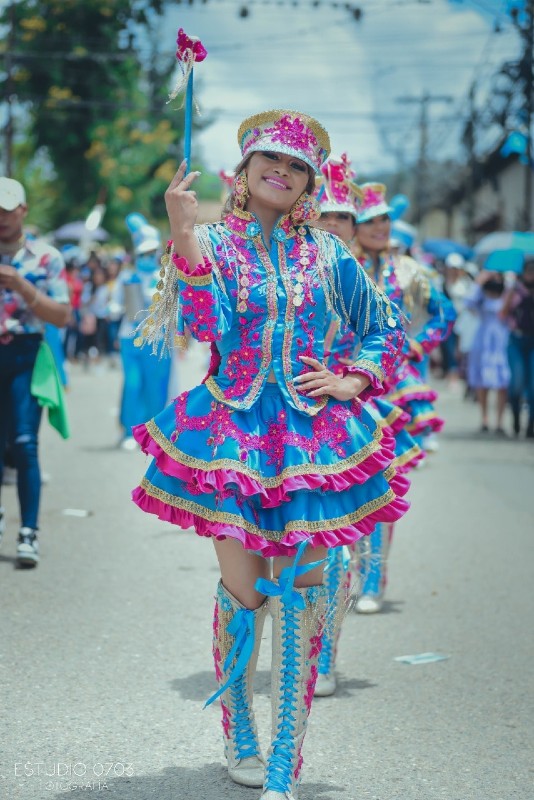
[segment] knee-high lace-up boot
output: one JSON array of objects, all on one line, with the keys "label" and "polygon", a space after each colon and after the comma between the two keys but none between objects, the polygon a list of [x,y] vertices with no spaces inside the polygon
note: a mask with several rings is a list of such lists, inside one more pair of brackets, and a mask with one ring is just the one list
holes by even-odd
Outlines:
[{"label": "knee-high lace-up boot", "polygon": [[394,525],[390,523],[379,523],[371,534],[358,542],[360,575],[362,583],[361,594],[356,603],[356,611],[360,613],[375,613],[381,610],[383,602],[383,598],[387,582],[387,560],[391,544]]},{"label": "knee-high lace-up boot", "polygon": [[307,727],[307,720],[311,707],[317,675],[317,663],[321,646],[321,638],[327,600],[327,590],[325,586],[316,586],[305,589],[293,589],[289,595],[273,597],[269,600],[273,619],[272,694],[272,742],[268,754],[264,787],[260,800],[297,800],[302,766],[301,751]]},{"label": "knee-high lace-up boot", "polygon": [[335,693],[336,685],[335,666],[338,644],[342,623],[348,604],[350,593],[350,574],[349,570],[350,556],[348,548],[340,546],[329,550],[327,563],[325,569],[325,583],[328,593],[327,607],[322,638],[322,646],[318,664],[318,676],[314,696],[330,696]]},{"label": "knee-high lace-up boot", "polygon": [[246,609],[219,582],[214,612],[213,651],[216,675],[219,686],[218,691],[207,701],[206,706],[220,697],[225,756],[227,760],[229,777],[236,783],[251,787],[262,787],[266,768],[261,753],[253,710],[253,679],[256,668],[262,631],[267,609],[267,601],[257,610]]},{"label": "knee-high lace-up boot", "polygon": [[256,583],[256,589],[269,597],[269,603],[273,620],[273,647],[271,677],[272,739],[267,761],[264,787],[260,800],[297,800],[297,795],[302,763],[301,751],[311,707],[317,674],[317,663],[321,648],[321,640],[328,592],[324,585],[298,589],[294,588],[294,578],[312,570],[323,562],[319,561],[301,566],[296,566],[308,542],[304,542],[299,545],[293,565],[283,570],[277,583],[260,579]]}]

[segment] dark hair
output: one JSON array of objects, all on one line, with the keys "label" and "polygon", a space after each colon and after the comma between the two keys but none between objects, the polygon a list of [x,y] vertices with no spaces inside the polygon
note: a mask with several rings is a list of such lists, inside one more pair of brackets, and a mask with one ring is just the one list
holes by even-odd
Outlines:
[{"label": "dark hair", "polygon": [[[221,219],[223,220],[228,214],[232,213],[235,203],[235,195],[233,187],[226,200],[221,213]],[[308,174],[308,181],[304,191],[309,194],[313,194],[315,187],[315,171],[306,163]],[[234,172],[235,176],[239,175],[246,167],[254,153],[250,153],[242,158],[241,160],[235,168]]]}]

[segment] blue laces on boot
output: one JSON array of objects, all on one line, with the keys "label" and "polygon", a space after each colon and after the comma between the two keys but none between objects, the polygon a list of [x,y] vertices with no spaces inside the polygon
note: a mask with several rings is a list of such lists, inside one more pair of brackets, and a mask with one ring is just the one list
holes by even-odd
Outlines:
[{"label": "blue laces on boot", "polygon": [[344,579],[350,564],[350,553],[347,548],[342,546],[329,549],[327,562],[325,569],[326,584],[328,592],[328,606],[327,617],[322,637],[322,646],[318,664],[318,673],[328,675],[332,670],[333,666],[335,642],[335,619],[339,602],[339,590],[340,584]]},{"label": "blue laces on boot", "polygon": [[384,533],[382,524],[378,523],[372,533],[367,537],[370,547],[370,551],[366,554],[362,560],[362,575],[364,582],[362,587],[361,594],[369,594],[379,596],[381,593],[381,589],[383,574],[383,537]]},{"label": "blue laces on boot", "polygon": [[285,606],[282,624],[282,648],[280,693],[281,693],[279,720],[275,740],[269,760],[266,773],[265,788],[283,793],[291,789],[294,768],[296,716],[298,700],[298,682],[300,667],[297,652],[297,644],[300,639],[299,633],[298,616],[296,612],[296,606]]},{"label": "blue laces on boot", "polygon": [[257,580],[255,586],[256,590],[270,597],[280,596],[284,612],[281,621],[281,659],[280,692],[281,696],[277,730],[266,772],[265,789],[282,793],[290,791],[292,784],[292,777],[294,769],[296,714],[298,702],[299,674],[302,667],[298,660],[299,622],[297,610],[304,610],[306,606],[305,598],[293,588],[295,578],[310,571],[322,563],[325,559],[301,566],[297,564],[309,542],[305,541],[298,546],[293,564],[282,571],[277,584],[262,578]]},{"label": "blue laces on boot", "polygon": [[256,739],[251,721],[249,704],[247,693],[245,676],[241,675],[233,684],[230,689],[232,712],[233,733],[232,737],[234,741],[236,749],[236,757],[240,760],[255,756],[259,756],[259,747]]},{"label": "blue laces on boot", "polygon": [[237,611],[225,630],[234,637],[234,643],[222,667],[225,672],[229,669],[233,659],[237,656],[236,661],[225,683],[205,702],[204,709],[217,699],[240,678],[242,678],[249,662],[254,649],[255,635],[255,622],[254,611],[243,608]]}]

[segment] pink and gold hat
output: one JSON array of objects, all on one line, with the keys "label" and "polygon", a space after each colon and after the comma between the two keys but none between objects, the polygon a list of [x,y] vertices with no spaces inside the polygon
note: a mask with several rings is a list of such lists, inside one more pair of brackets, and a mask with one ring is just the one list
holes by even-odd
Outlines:
[{"label": "pink and gold hat", "polygon": [[316,188],[315,197],[319,204],[321,213],[336,212],[346,212],[357,218],[357,202],[364,196],[355,181],[355,174],[346,153],[344,153],[339,157],[331,157],[322,165],[320,174],[316,179]]},{"label": "pink and gold hat", "polygon": [[287,110],[270,110],[252,116],[244,120],[241,124],[238,131],[238,142],[243,156],[259,151],[276,152],[294,156],[304,161],[317,173],[328,156],[330,149],[330,140],[326,131],[317,120],[303,113]]},{"label": "pink and gold hat", "polygon": [[357,206],[357,216],[356,220],[358,223],[365,222],[375,217],[390,214],[393,210],[386,201],[385,197],[386,193],[386,185],[379,183],[366,183],[360,185],[362,197]]}]

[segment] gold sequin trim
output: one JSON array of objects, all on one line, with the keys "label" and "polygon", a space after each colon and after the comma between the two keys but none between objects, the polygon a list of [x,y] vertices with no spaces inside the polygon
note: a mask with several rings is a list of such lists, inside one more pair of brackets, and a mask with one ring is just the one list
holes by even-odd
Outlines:
[{"label": "gold sequin trim", "polygon": [[302,520],[295,520],[287,523],[282,531],[274,531],[263,529],[246,520],[240,515],[208,509],[192,501],[186,500],[166,492],[151,484],[148,479],[143,478],[140,485],[147,495],[153,497],[169,506],[188,512],[208,521],[225,524],[241,528],[251,534],[265,539],[269,541],[279,542],[288,534],[295,531],[304,531],[311,534],[332,531],[355,524],[394,501],[396,496],[391,487],[381,496],[365,504],[352,513],[339,517],[319,521],[309,522]]},{"label": "gold sequin trim", "polygon": [[244,400],[236,400],[226,397],[214,380],[213,376],[211,376],[203,383],[215,399],[224,404],[235,409],[246,409],[251,405],[251,401],[248,398]]},{"label": "gold sequin trim", "polygon": [[217,459],[210,462],[192,457],[175,447],[165,436],[152,419],[146,426],[149,434],[167,455],[174,461],[189,467],[206,471],[210,471],[218,469],[230,469],[253,478],[265,488],[275,488],[281,485],[284,480],[290,477],[309,474],[319,474],[324,475],[340,473],[350,468],[358,465],[374,453],[381,449],[382,432],[378,426],[373,433],[374,440],[347,459],[332,465],[320,465],[308,464],[286,468],[280,475],[270,478],[264,477],[259,471],[253,470],[236,460],[226,459]]},{"label": "gold sequin trim", "polygon": [[374,362],[367,359],[359,359],[350,367],[351,371],[357,368],[360,368],[367,371],[372,373],[374,375],[382,382],[384,381],[386,376],[383,370],[377,365]]},{"label": "gold sequin trim", "polygon": [[390,426],[405,412],[399,407],[394,407],[386,417],[380,417],[378,421],[380,425],[384,427]]},{"label": "gold sequin trim", "polygon": [[433,419],[436,419],[437,416],[435,412],[431,411],[423,414],[415,415],[411,423],[406,426],[406,430],[409,432],[415,430],[418,426],[420,422],[422,422]]},{"label": "gold sequin trim", "polygon": [[414,445],[411,449],[407,451],[400,456],[396,457],[393,462],[393,465],[397,468],[401,467],[410,462],[422,452],[421,448],[417,445]]},{"label": "gold sequin trim", "polygon": [[[206,380],[204,384],[214,398],[225,405],[238,410],[248,410],[252,405],[254,398],[250,394],[243,400],[235,400],[226,397],[222,391],[217,385],[212,375],[211,377]],[[322,410],[327,404],[330,397],[327,396],[317,399],[316,405],[305,408],[298,408],[310,416],[314,416]],[[289,388],[288,384],[286,382],[286,388]]]},{"label": "gold sequin trim", "polygon": [[396,468],[392,465],[391,464],[383,473],[386,480],[389,482],[395,477],[396,473]]},{"label": "gold sequin trim", "polygon": [[178,280],[192,286],[207,286],[212,284],[212,276],[211,272],[207,274],[203,275],[196,276],[188,275],[180,270],[176,270],[176,275]]}]

